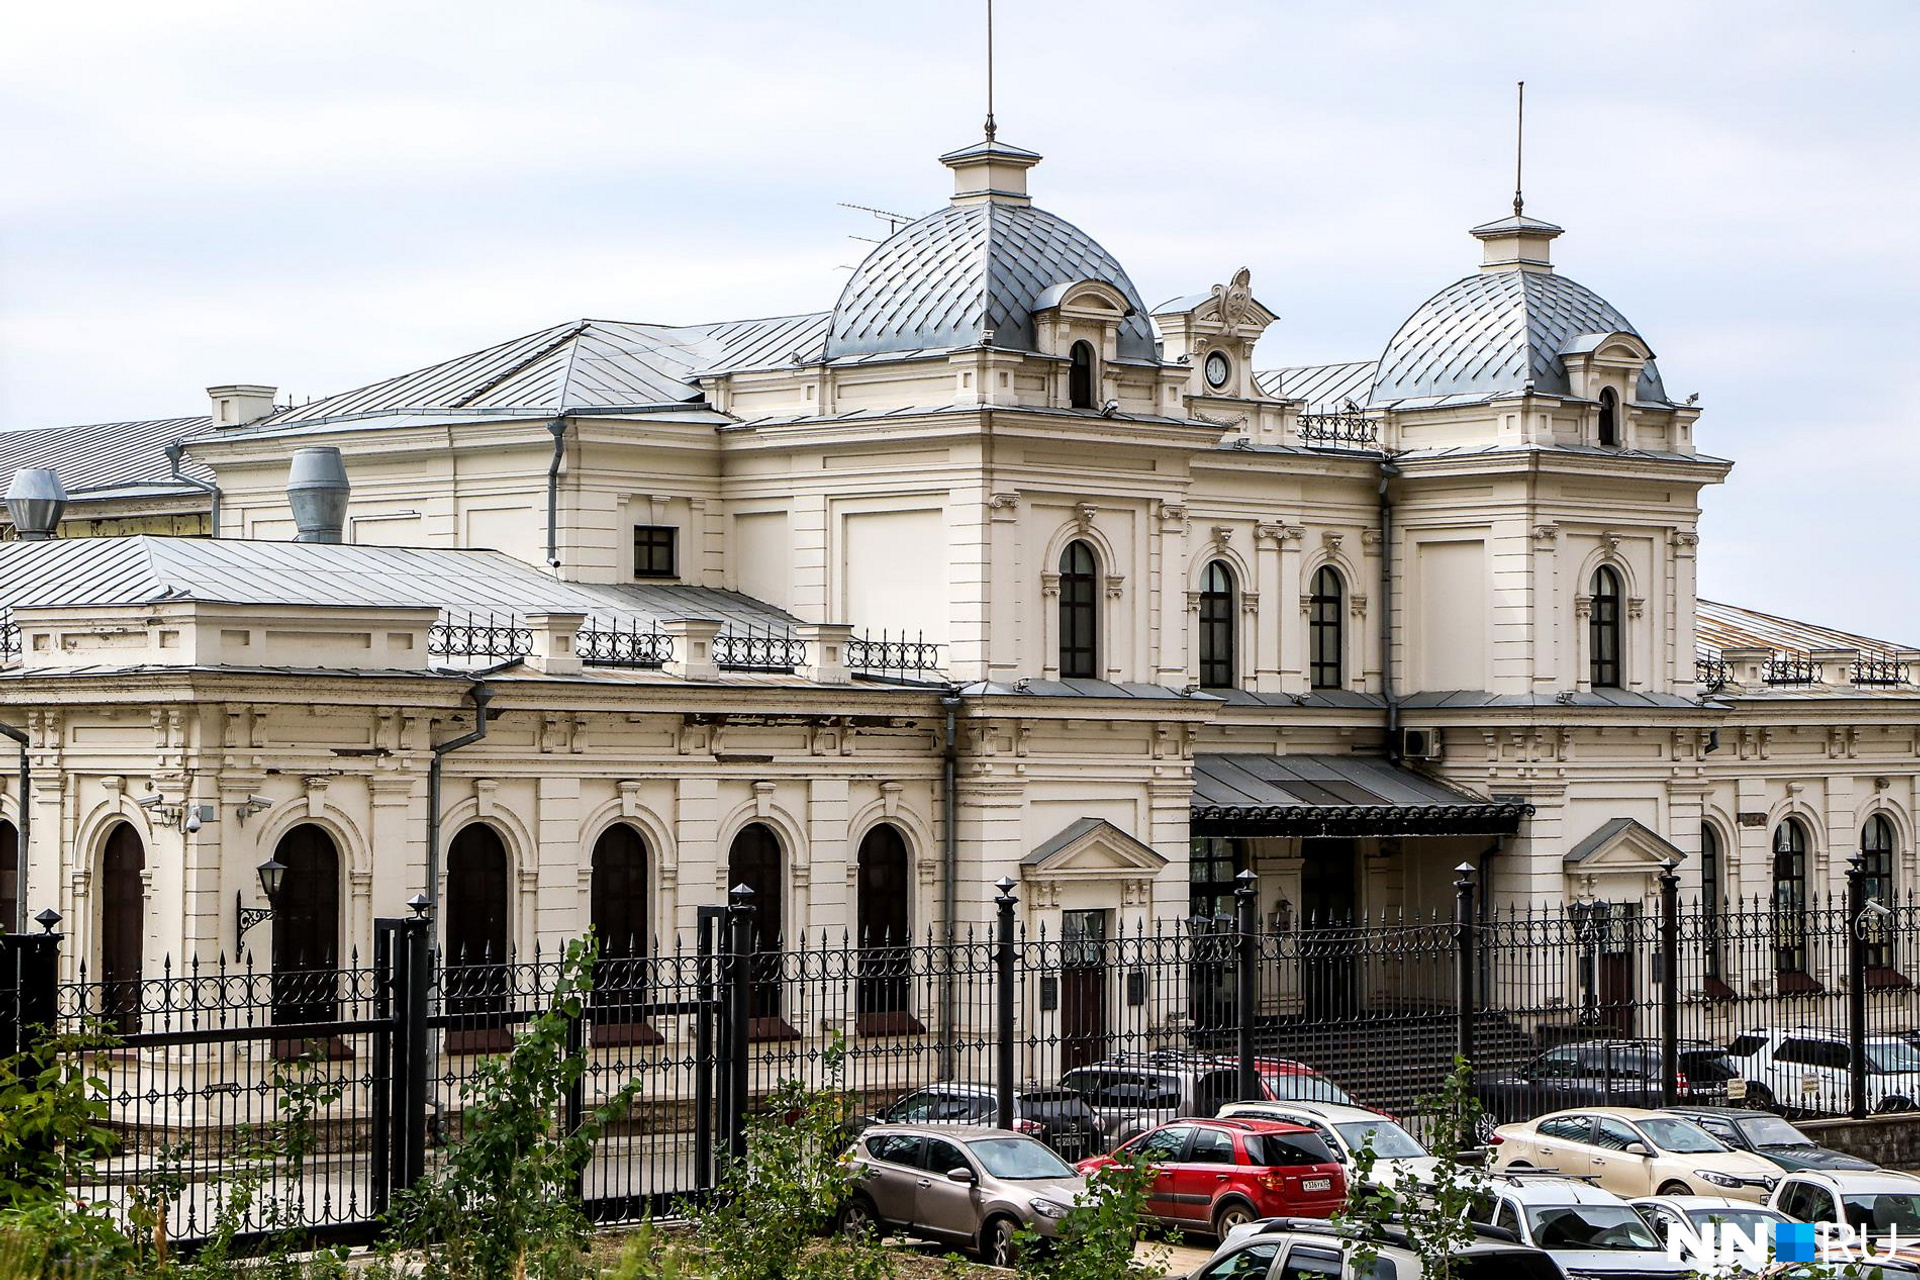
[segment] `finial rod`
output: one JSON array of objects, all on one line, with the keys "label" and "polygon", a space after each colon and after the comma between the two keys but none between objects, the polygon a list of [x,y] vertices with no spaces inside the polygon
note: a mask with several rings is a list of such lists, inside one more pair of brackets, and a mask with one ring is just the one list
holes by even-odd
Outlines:
[{"label": "finial rod", "polygon": [[986,99],[987,107],[985,125],[985,139],[990,142],[994,140],[996,133],[996,127],[994,115],[994,50],[993,27],[993,0],[986,0]]},{"label": "finial rod", "polygon": [[1516,144],[1516,184],[1513,204],[1514,216],[1521,217],[1524,204],[1522,190],[1522,184],[1524,145],[1524,80],[1517,82]]}]

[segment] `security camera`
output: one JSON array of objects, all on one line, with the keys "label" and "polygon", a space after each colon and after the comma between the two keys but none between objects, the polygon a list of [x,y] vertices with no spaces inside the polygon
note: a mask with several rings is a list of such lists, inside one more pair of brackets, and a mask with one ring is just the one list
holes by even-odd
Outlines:
[{"label": "security camera", "polygon": [[136,805],[144,809],[152,809],[162,803],[162,798],[158,793],[140,798],[135,801]]},{"label": "security camera", "polygon": [[202,825],[200,814],[197,807],[189,809],[184,820],[184,830],[188,833],[194,833],[200,830]]},{"label": "security camera", "polygon": [[1869,898],[1864,905],[1865,912],[1881,918],[1891,918],[1894,913],[1876,898]]},{"label": "security camera", "polygon": [[1121,409],[1118,400],[1111,399],[1106,402],[1101,411],[1103,417],[1111,418],[1117,415]]}]

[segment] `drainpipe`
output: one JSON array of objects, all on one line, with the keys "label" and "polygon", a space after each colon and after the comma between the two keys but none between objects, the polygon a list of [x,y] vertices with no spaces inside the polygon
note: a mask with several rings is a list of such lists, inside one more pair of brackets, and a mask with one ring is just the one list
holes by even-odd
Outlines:
[{"label": "drainpipe", "polygon": [[18,769],[20,797],[17,832],[16,888],[15,920],[0,921],[0,925],[16,935],[25,935],[28,927],[28,899],[27,890],[31,827],[31,771],[28,734],[10,725],[0,723],[0,733],[19,745]]},{"label": "drainpipe", "polygon": [[1383,699],[1385,704],[1386,752],[1389,761],[1397,763],[1401,760],[1401,745],[1399,739],[1399,709],[1394,690],[1392,647],[1393,643],[1392,606],[1394,590],[1393,573],[1392,505],[1389,493],[1389,481],[1400,473],[1390,460],[1382,459],[1378,486],[1378,500],[1381,535],[1381,599],[1379,629],[1382,652],[1381,679]]},{"label": "drainpipe", "polygon": [[468,695],[473,705],[476,719],[474,729],[445,742],[433,745],[428,778],[427,883],[425,889],[430,914],[437,913],[439,890],[442,768],[444,756],[485,739],[488,731],[488,704],[494,695],[482,678],[517,664],[522,659],[514,658],[474,673],[475,678]]},{"label": "drainpipe", "polygon": [[557,552],[557,489],[559,472],[563,459],[569,417],[563,413],[548,424],[548,429],[553,438],[553,449],[547,475],[547,540],[546,557],[549,568],[558,569],[560,562]]},{"label": "drainpipe", "polygon": [[956,689],[941,698],[944,713],[942,814],[943,820],[942,882],[944,943],[947,957],[942,976],[942,1025],[940,1075],[942,1080],[951,1080],[955,1073],[955,1042],[957,1030],[957,999],[956,968],[952,959],[956,940],[958,842],[956,826],[957,716],[960,699]]},{"label": "drainpipe", "polygon": [[220,514],[221,494],[217,483],[203,480],[188,476],[181,471],[182,445],[177,441],[167,445],[164,451],[169,463],[171,476],[175,480],[208,494],[210,498],[210,533],[217,539],[220,535]]}]

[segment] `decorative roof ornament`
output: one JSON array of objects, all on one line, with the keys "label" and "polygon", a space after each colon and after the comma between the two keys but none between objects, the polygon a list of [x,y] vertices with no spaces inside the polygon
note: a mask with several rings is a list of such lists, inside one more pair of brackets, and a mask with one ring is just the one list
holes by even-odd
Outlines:
[{"label": "decorative roof ornament", "polygon": [[1236,336],[1248,317],[1253,301],[1250,286],[1250,269],[1244,266],[1234,274],[1229,283],[1212,285],[1213,312],[1228,336]]},{"label": "decorative roof ornament", "polygon": [[994,112],[994,63],[993,8],[992,0],[986,0],[986,114],[984,128],[985,139],[990,143],[995,139],[997,130]]},{"label": "decorative roof ornament", "polygon": [[1516,142],[1516,184],[1513,202],[1513,213],[1516,220],[1522,218],[1524,205],[1522,189],[1524,129],[1524,80],[1517,82]]}]

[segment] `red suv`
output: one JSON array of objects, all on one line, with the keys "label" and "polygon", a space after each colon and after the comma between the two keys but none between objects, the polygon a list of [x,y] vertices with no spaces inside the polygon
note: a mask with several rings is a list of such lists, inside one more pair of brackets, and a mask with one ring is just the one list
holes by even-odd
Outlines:
[{"label": "red suv", "polygon": [[1165,1226],[1210,1231],[1222,1239],[1236,1226],[1269,1216],[1328,1217],[1344,1204],[1347,1184],[1341,1164],[1318,1136],[1303,1126],[1274,1121],[1197,1119],[1177,1121],[1146,1131],[1107,1156],[1090,1158],[1076,1166],[1084,1176],[1131,1156],[1143,1156],[1155,1175],[1148,1194],[1147,1213]]}]

